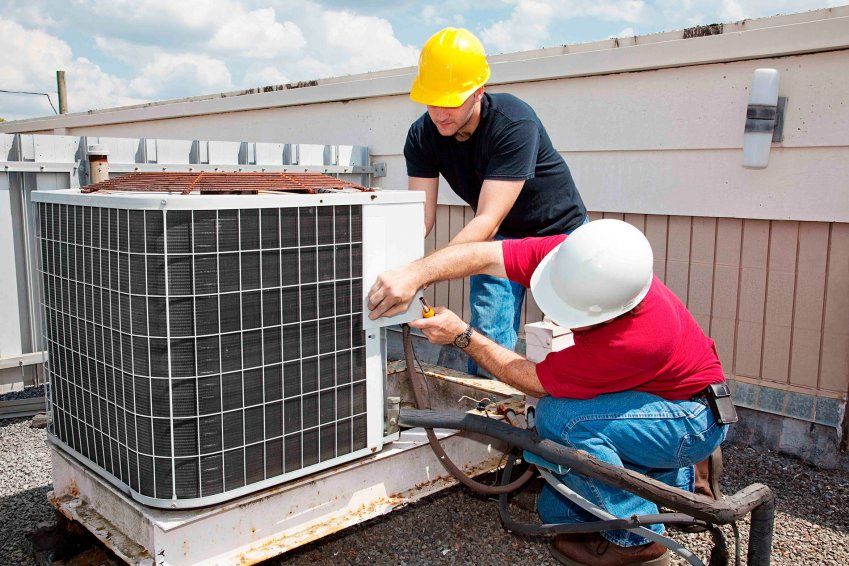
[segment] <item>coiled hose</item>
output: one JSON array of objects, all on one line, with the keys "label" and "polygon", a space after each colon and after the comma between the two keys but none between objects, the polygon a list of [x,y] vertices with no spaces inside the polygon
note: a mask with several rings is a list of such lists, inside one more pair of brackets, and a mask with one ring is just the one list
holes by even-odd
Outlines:
[{"label": "coiled hose", "polygon": [[[491,486],[477,481],[471,478],[450,459],[439,442],[432,428],[425,428],[429,444],[443,466],[457,481],[476,492],[487,495],[499,495],[512,492],[520,488],[535,476],[532,466],[517,479],[507,484]],[[430,409],[429,402],[424,391],[424,376],[416,367],[413,351],[410,327],[405,323],[402,328],[403,344],[407,373],[411,384],[416,405],[418,409]]]}]

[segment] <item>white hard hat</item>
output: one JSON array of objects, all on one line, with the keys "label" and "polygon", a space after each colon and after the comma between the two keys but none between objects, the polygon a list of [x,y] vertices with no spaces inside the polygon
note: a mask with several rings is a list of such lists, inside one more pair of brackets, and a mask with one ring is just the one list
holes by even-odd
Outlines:
[{"label": "white hard hat", "polygon": [[531,277],[531,289],[535,300],[543,312],[559,325],[568,328],[579,328],[607,321],[631,310],[641,302],[648,292],[653,278],[653,254],[648,240],[637,228],[621,220],[603,219],[585,224],[577,229],[543,259]]}]

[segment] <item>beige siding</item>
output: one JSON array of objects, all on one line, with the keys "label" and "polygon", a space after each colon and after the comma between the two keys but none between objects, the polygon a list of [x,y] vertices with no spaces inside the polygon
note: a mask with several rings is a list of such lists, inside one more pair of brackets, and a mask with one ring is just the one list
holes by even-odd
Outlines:
[{"label": "beige siding", "polygon": [[[727,373],[741,380],[824,396],[845,398],[849,387],[849,224],[837,223],[606,213],[590,212],[590,219],[617,218],[629,222],[645,233],[653,248],[655,273],[684,301],[700,325],[713,337]],[[468,207],[439,205],[435,231],[428,239],[428,250],[445,244],[473,215]],[[468,320],[468,280],[438,284],[429,292],[438,305],[447,305]],[[524,310],[523,323],[541,320],[543,315],[529,293]]]}]

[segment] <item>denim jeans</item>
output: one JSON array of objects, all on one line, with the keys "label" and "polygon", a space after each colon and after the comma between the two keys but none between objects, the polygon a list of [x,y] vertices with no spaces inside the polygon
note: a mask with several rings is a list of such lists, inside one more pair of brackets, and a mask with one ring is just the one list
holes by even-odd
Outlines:
[{"label": "denim jeans", "polygon": [[[540,436],[575,449],[582,450],[606,463],[622,466],[684,490],[693,491],[694,485],[693,465],[707,458],[725,439],[728,427],[717,423],[707,405],[700,401],[668,401],[649,393],[628,391],[603,395],[587,400],[543,397],[536,407],[536,425]],[[613,515],[620,518],[659,512],[656,505],[636,495],[570,471],[559,477],[568,487]],[[571,523],[591,521],[595,518],[546,485],[539,497],[538,511],[543,523]],[[620,546],[633,546],[649,543],[647,539],[625,530],[616,530],[601,533],[611,542]],[[663,524],[647,527],[658,533],[663,533]]]},{"label": "denim jeans", "polygon": [[[495,342],[513,351],[517,342],[523,304],[526,290],[523,286],[505,279],[486,275],[472,275],[470,279],[470,298],[471,318],[470,323],[475,329]],[[491,377],[478,367],[470,357],[468,363],[468,373],[472,375],[482,374]],[[493,239],[499,241],[509,238],[496,235]],[[584,221],[584,225],[589,221],[588,217]]]}]

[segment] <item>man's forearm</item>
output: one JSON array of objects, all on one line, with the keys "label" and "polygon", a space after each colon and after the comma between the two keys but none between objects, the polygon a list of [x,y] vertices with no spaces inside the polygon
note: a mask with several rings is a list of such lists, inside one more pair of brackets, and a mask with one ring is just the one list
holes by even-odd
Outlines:
[{"label": "man's forearm", "polygon": [[414,262],[409,266],[416,272],[420,287],[440,281],[463,278],[470,275],[479,274],[487,274],[504,277],[504,265],[500,242],[474,242],[465,244],[443,248],[421,259]]},{"label": "man's forearm", "polygon": [[473,358],[478,365],[503,382],[523,392],[536,397],[548,395],[539,380],[536,371],[536,364],[522,356],[501,346],[477,332],[473,332],[471,343],[464,351]]},{"label": "man's forearm", "polygon": [[449,246],[466,243],[490,241],[496,234],[499,226],[498,223],[487,217],[483,216],[476,216],[449,242]]}]

